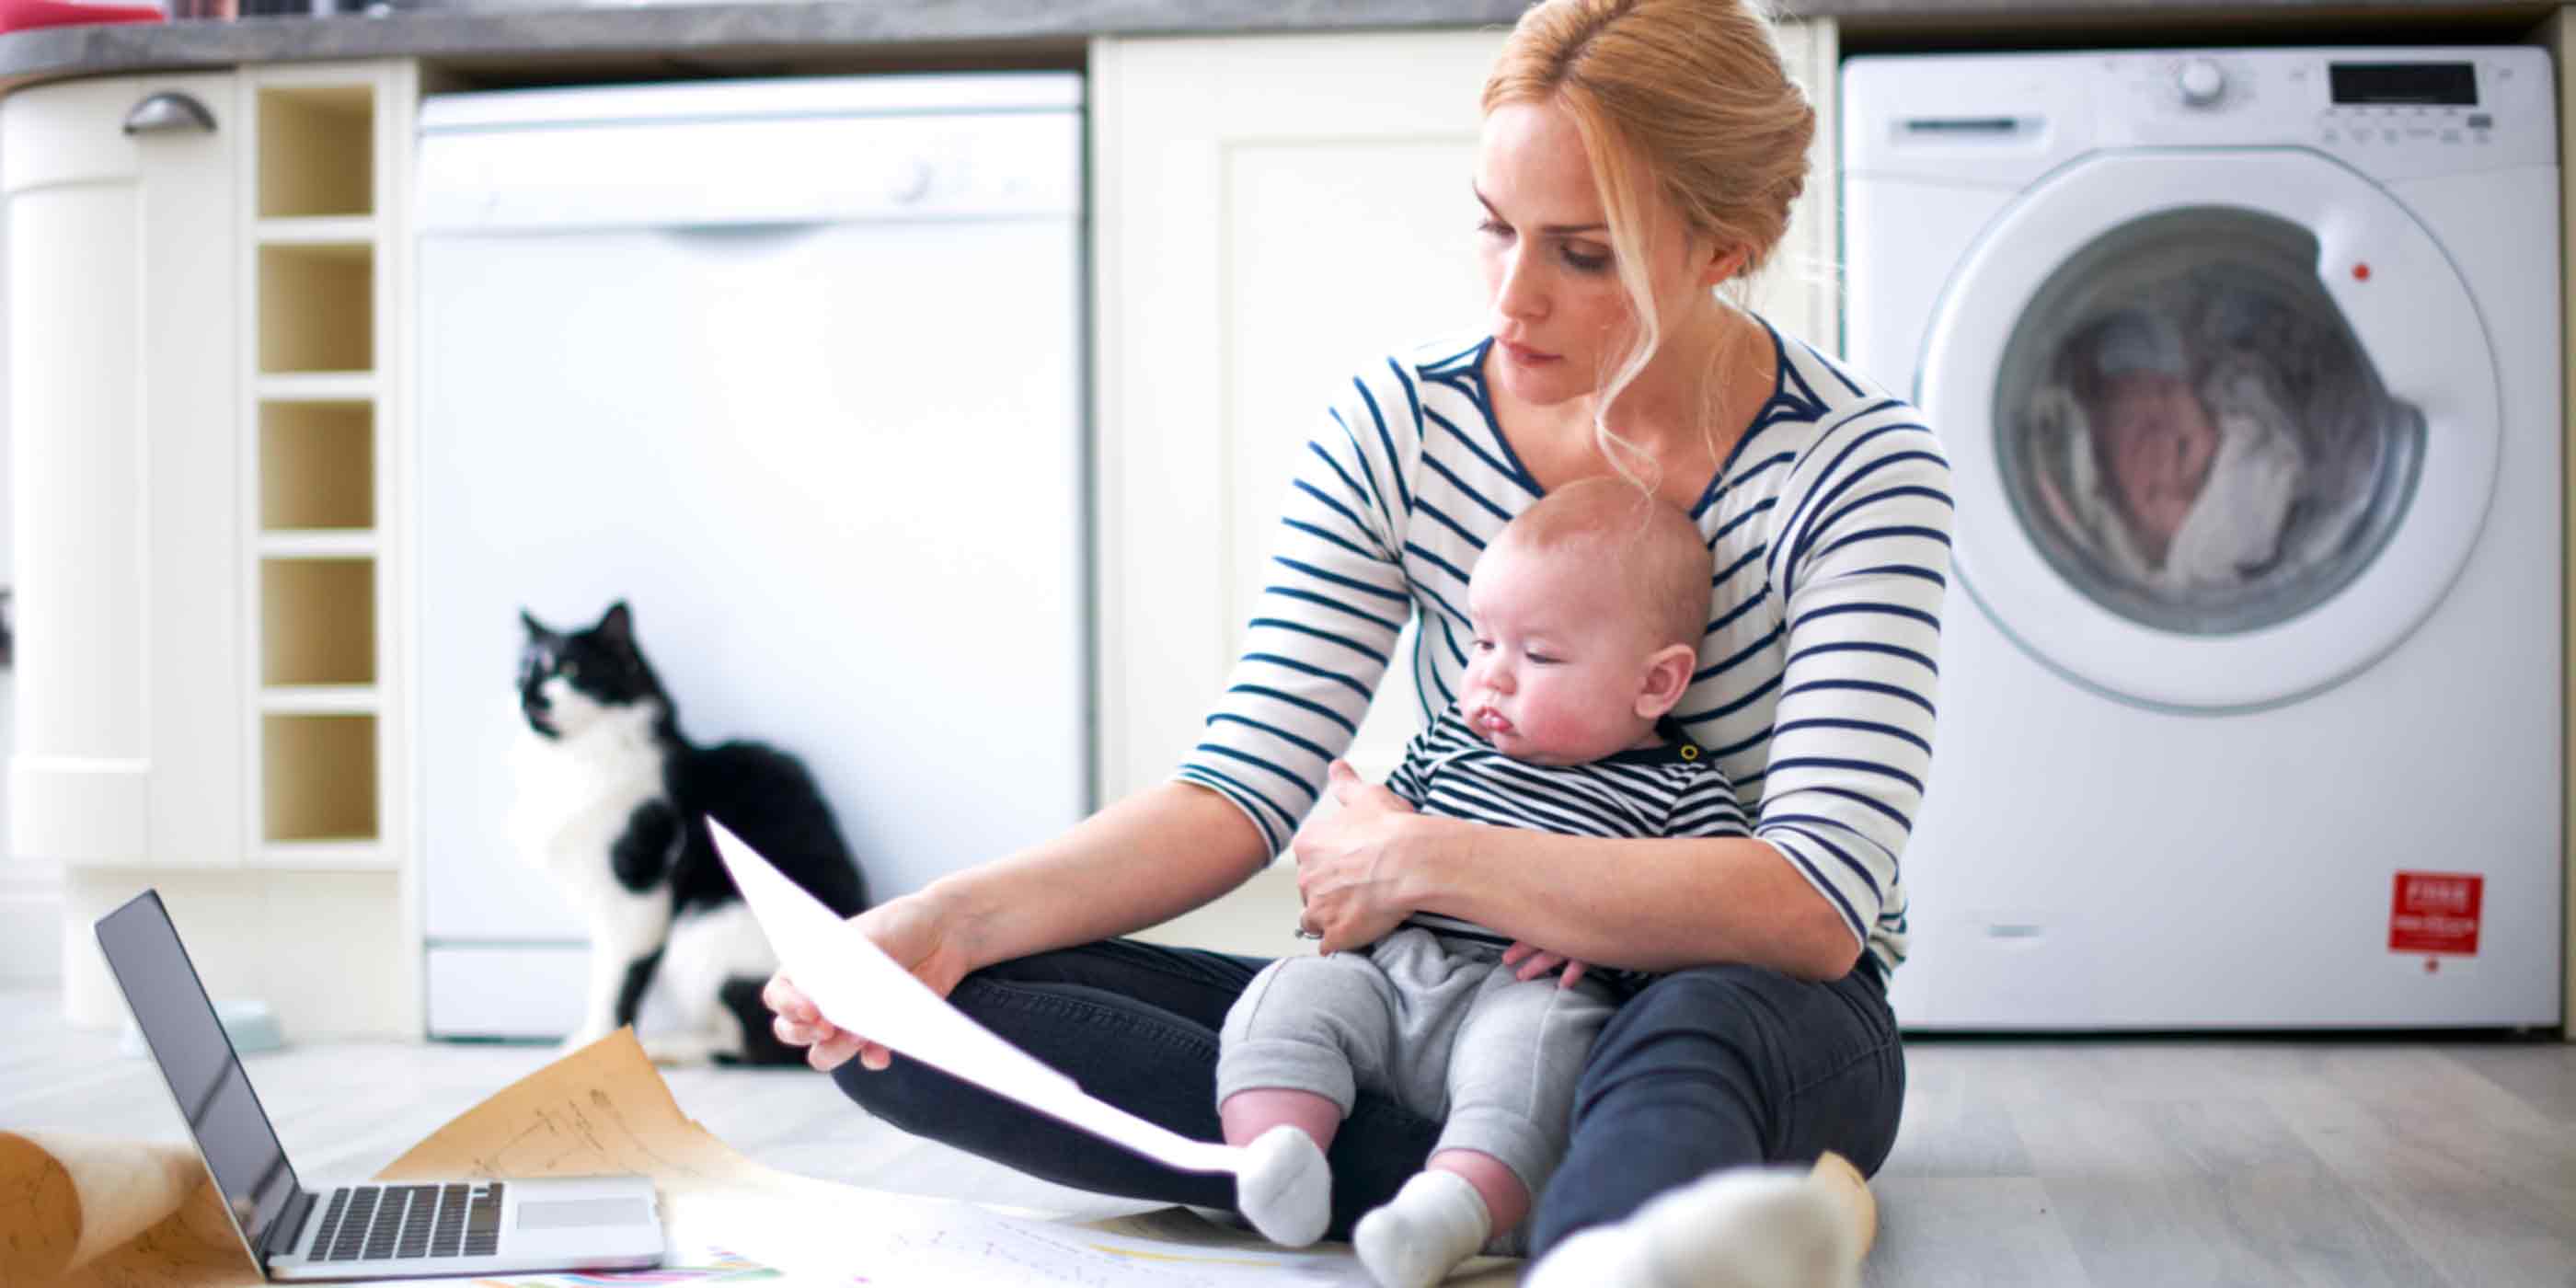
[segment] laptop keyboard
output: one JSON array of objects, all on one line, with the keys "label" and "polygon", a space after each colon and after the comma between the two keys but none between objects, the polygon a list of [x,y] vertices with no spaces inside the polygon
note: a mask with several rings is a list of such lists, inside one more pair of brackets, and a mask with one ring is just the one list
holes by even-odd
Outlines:
[{"label": "laptop keyboard", "polygon": [[430,1258],[496,1256],[505,1183],[495,1181],[481,1184],[355,1186],[336,1189],[327,1204],[309,1261],[335,1262]]}]

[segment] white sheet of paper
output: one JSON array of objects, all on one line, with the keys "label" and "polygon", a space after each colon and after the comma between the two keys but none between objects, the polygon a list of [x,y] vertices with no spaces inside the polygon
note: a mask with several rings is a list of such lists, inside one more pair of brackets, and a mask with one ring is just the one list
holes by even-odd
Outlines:
[{"label": "white sheet of paper", "polygon": [[788,973],[824,1015],[837,1026],[1183,1171],[1238,1173],[1244,1151],[1234,1146],[1192,1140],[1088,1095],[1074,1082],[957,1011],[831,910],[783,876],[763,857],[710,817],[707,822],[720,855]]}]

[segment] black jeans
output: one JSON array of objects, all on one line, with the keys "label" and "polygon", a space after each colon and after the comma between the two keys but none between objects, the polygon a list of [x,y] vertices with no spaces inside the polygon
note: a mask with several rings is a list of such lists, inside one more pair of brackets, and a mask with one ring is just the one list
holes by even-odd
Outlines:
[{"label": "black jeans", "polygon": [[[1530,1246],[1539,1254],[1576,1229],[1623,1218],[1655,1194],[1721,1169],[1768,1162],[1808,1163],[1829,1149],[1874,1173],[1894,1142],[1903,1097],[1904,1057],[1876,964],[1864,954],[1861,966],[1839,982],[1810,984],[1762,967],[1722,964],[1659,977],[1624,1003],[1601,1035],[1579,1085],[1568,1156],[1535,1205]],[[1219,1031],[1225,1014],[1263,960],[1114,939],[999,964],[965,977],[951,998],[962,1011],[1078,1082],[1089,1094],[1193,1139],[1222,1139],[1213,1093]],[[899,1055],[889,1070],[871,1073],[852,1060],[833,1073],[843,1091],[881,1120],[1048,1180],[1085,1190],[1214,1208],[1234,1207],[1232,1177],[1179,1172]],[[1361,1214],[1385,1202],[1427,1162],[1440,1124],[1364,1090],[1328,1151],[1334,1177],[1331,1237],[1344,1238]]]}]

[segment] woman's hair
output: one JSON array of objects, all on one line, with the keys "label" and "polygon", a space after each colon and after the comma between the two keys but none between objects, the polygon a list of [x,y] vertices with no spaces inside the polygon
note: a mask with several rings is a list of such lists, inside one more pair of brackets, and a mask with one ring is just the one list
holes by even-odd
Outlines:
[{"label": "woman's hair", "polygon": [[1632,482],[1598,475],[1551,489],[1509,521],[1487,549],[1512,548],[1526,553],[1571,552],[1610,572],[1618,581],[1638,619],[1658,647],[1678,643],[1698,648],[1709,607],[1713,557],[1695,522]]},{"label": "woman's hair", "polygon": [[1676,213],[1691,233],[1745,252],[1732,283],[1747,280],[1768,262],[1785,233],[1792,204],[1803,190],[1816,116],[1803,90],[1788,77],[1770,18],[1751,0],[1543,0],[1521,16],[1483,89],[1483,112],[1514,104],[1551,104],[1566,109],[1586,147],[1606,216],[1620,279],[1638,318],[1637,344],[1604,379],[1595,417],[1596,440],[1619,473],[1643,484],[1622,459],[1642,451],[1608,429],[1607,409],[1650,361],[1662,340],[1645,251],[1658,220]]}]

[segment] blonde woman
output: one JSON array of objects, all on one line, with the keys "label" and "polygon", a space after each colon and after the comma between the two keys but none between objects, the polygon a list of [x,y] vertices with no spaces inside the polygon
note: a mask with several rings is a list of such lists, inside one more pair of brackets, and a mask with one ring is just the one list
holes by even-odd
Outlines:
[{"label": "blonde woman", "polygon": [[[1489,300],[1481,333],[1430,342],[1357,373],[1301,456],[1265,592],[1233,679],[1174,779],[1112,805],[1061,836],[868,911],[856,924],[936,991],[1101,1097],[1197,1139],[1222,1139],[1213,1093],[1220,1024],[1262,961],[1113,940],[1219,897],[1285,848],[1297,860],[1305,923],[1327,953],[1370,945],[1418,912],[1473,922],[1555,956],[1651,977],[1612,1014],[1579,1079],[1568,1150],[1528,1221],[1534,1284],[1854,1283],[1858,1237],[1805,1165],[1829,1150],[1873,1171],[1894,1142],[1904,1062],[1884,988],[1907,941],[1899,858],[1929,767],[1951,514],[1946,460],[1916,411],[1725,299],[1776,248],[1804,181],[1814,113],[1784,72],[1768,21],[1743,0],[1548,0],[1522,17],[1488,83],[1473,183]],[[1409,666],[1430,712],[1456,700],[1469,655],[1464,586],[1483,549],[1514,515],[1554,488],[1598,475],[1624,475],[1690,517],[1714,553],[1709,617],[1676,719],[1729,776],[1753,820],[1742,836],[1583,839],[1423,815],[1336,764],[1388,665]],[[1232,1179],[1173,1172],[831,1027],[784,976],[766,990],[778,1033],[877,1117],[1066,1185],[1207,1207],[1237,1206]],[[1331,1140],[1331,1234],[1340,1238],[1424,1167],[1441,1126],[1364,1087]],[[1393,655],[1407,616],[1419,626],[1411,654]],[[1299,827],[1326,791],[1342,808]]]}]

